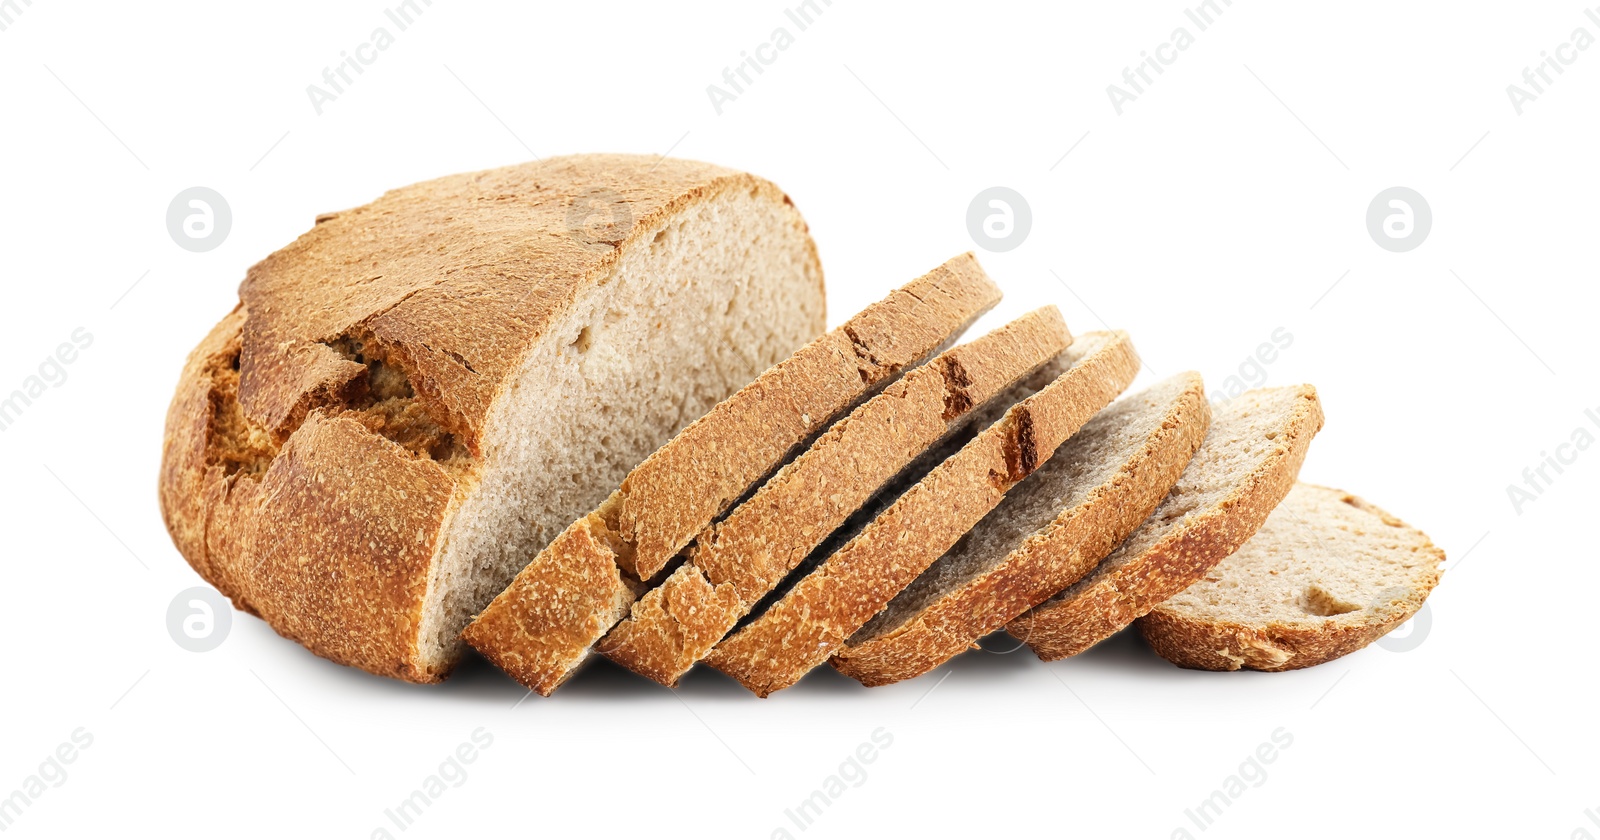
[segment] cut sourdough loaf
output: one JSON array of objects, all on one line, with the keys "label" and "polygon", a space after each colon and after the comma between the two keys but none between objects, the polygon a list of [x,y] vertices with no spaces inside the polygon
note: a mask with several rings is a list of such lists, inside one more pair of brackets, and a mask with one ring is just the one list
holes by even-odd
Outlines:
[{"label": "cut sourdough loaf", "polygon": [[1438,582],[1444,555],[1424,534],[1364,500],[1338,490],[1299,483],[1252,538],[1197,583],[1162,604],[1137,622],[1140,632],[1158,654],[1180,666],[1200,669],[1282,671],[1314,666],[1359,650],[1413,617]]},{"label": "cut sourdough loaf", "polygon": [[1074,655],[1108,637],[1202,578],[1210,569],[1248,540],[1293,486],[1310,443],[1324,422],[1315,388],[1305,385],[1248,391],[1216,408],[1205,438],[1173,488],[1148,518],[1086,577],[1007,624],[1007,630],[1047,661]]},{"label": "cut sourdough loaf", "polygon": [[804,222],[787,197],[768,181],[707,164],[645,156],[585,155],[448,177],[389,192],[368,206],[324,216],[301,238],[251,268],[240,289],[240,303],[189,356],[168,414],[160,486],[162,512],[175,544],[197,571],[240,606],[320,655],[379,674],[419,682],[442,680],[460,654],[459,631],[549,539],[604,499],[630,469],[686,423],[824,330],[822,272]]},{"label": "cut sourdough loaf", "polygon": [[1052,457],[1058,447],[1129,385],[1139,370],[1139,360],[1126,333],[1092,333],[1080,337],[1047,368],[1060,374],[1036,393],[1011,406],[1004,416],[968,440],[957,452],[931,469],[846,542],[806,571],[763,612],[718,644],[705,661],[762,697],[795,683],[809,670],[825,662],[849,636],[890,603],[890,599],[959,540],[1017,485]]},{"label": "cut sourdough loaf", "polygon": [[598,650],[617,663],[664,684],[673,685],[818,546],[921,455],[964,426],[978,410],[1050,361],[1070,343],[1070,336],[1054,306],[1033,312],[976,340],[944,352],[853,411],[694,542],[687,561],[632,606],[630,614],[601,640]]},{"label": "cut sourdough loaf", "polygon": [[463,632],[464,639],[519,682],[547,696],[583,663],[600,637],[623,618],[648,579],[655,575],[696,535],[843,413],[955,340],[969,324],[998,301],[1001,293],[969,253],[951,260],[871,306],[770,369],[690,425],[632,470],[600,508],[571,524],[542,550]]},{"label": "cut sourdough loaf", "polygon": [[903,591],[832,658],[832,665],[843,673],[872,687],[922,675],[972,646],[974,642],[1081,578],[1135,529],[1151,513],[1176,482],[1204,438],[1211,418],[1200,375],[1186,372],[1122,400],[1098,414],[931,567]]}]

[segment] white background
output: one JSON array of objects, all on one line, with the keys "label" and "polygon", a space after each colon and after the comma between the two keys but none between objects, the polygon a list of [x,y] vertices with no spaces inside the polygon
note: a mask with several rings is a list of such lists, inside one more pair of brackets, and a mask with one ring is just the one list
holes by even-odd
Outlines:
[{"label": "white background", "polygon": [[[1600,411],[1594,347],[1598,46],[1583,52],[1519,117],[1505,89],[1588,20],[1580,4],[1235,3],[1200,33],[1178,3],[889,5],[837,0],[719,117],[705,89],[786,21],[782,3],[435,3],[319,117],[304,90],[385,22],[382,3],[17,3],[0,43],[1,393],[10,393],[80,326],[95,342],[0,438],[7,573],[0,600],[10,657],[0,703],[0,798],[82,726],[94,741],[8,830],[8,836],[365,836],[382,825],[400,836],[457,837],[483,832],[721,836],[1015,835],[1248,837],[1385,835],[1569,837],[1600,803],[1594,722],[1594,516],[1600,447],[1585,452],[1519,513],[1505,490]],[[1316,383],[1329,417],[1302,477],[1357,492],[1428,531],[1450,556],[1425,641],[1408,653],[1376,648],[1303,672],[1208,674],[1176,670],[1126,634],[1080,657],[1046,666],[1027,653],[970,653],[929,677],[869,691],[827,669],[764,702],[705,669],[673,693],[610,667],[595,668],[543,701],[474,659],[442,687],[405,686],[321,661],[242,614],[219,650],[189,654],[168,638],[164,616],[176,593],[199,583],[165,535],[154,494],[164,411],[185,354],[232,305],[246,267],[308,228],[314,216],[429,177],[579,151],[670,152],[761,173],[789,191],[811,224],[828,274],[830,324],[973,243],[964,217],[979,189],[1008,185],[1032,205],[1032,235],[1015,251],[979,256],[1008,295],[985,326],[1052,302],[1076,330],[1129,329],[1154,376],[1198,368],[1215,388],[1281,326],[1295,340],[1266,370],[1267,384]],[[181,251],[165,230],[167,202],[195,184],[219,190],[234,210],[232,235],[211,253]],[[1419,190],[1434,212],[1431,236],[1408,254],[1379,249],[1364,225],[1368,202],[1395,184]],[[384,818],[480,726],[494,741],[405,833]],[[893,742],[804,832],[785,817],[881,726]],[[1294,741],[1205,831],[1185,817],[1281,726]],[[1181,25],[1196,41],[1119,117],[1105,89]]]}]

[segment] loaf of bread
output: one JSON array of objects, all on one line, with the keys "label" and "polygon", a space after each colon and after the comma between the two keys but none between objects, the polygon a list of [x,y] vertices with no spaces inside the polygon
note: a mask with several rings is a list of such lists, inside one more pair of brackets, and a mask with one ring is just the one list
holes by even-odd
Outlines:
[{"label": "loaf of bread", "polygon": [[443,679],[461,654],[460,631],[550,539],[606,498],[632,467],[680,429],[825,329],[822,271],[806,225],[786,195],[768,181],[707,164],[644,156],[584,155],[444,178],[389,192],[368,206],[319,217],[311,231],[250,269],[240,289],[240,302],[190,354],[168,414],[160,483],[161,508],[176,546],[200,574],[237,604],[319,655],[382,675],[423,683]]},{"label": "loaf of bread", "polygon": [[922,676],[1002,625],[1047,661],[1079,653],[1134,622],[1158,654],[1186,668],[1279,670],[1311,666],[1357,650],[1414,615],[1437,582],[1442,554],[1422,533],[1349,494],[1295,483],[1323,411],[1312,386],[1252,390],[1211,409],[1197,373],[1179,375],[1102,411],[1141,369],[1125,332],[1071,336],[1055,307],[1040,308],[965,344],[951,346],[1001,295],[970,253],[951,259],[825,333],[824,285],[816,248],[794,203],[769,181],[707,164],[642,156],[581,155],[443,178],[395,190],[360,208],[319,216],[307,234],[248,269],[236,306],[188,356],[167,414],[158,494],[173,543],[204,580],[313,654],[384,676],[423,684],[444,680],[469,644],[529,689],[548,696],[596,652],[669,687],[702,660],[764,697],[826,662],[868,686]]}]

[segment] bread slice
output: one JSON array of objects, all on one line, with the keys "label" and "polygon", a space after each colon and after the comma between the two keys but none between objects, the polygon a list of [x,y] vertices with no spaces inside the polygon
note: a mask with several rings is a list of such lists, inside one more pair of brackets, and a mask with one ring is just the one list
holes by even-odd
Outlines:
[{"label": "bread slice", "polygon": [[1216,566],[1200,581],[1152,610],[1136,624],[1155,652],[1179,666],[1209,670],[1283,671],[1314,666],[1359,650],[1412,618],[1439,580],[1444,554],[1426,535],[1366,501],[1339,490],[1301,483],[1296,485],[1249,542]]},{"label": "bread slice", "polygon": [[1151,513],[1176,482],[1204,438],[1211,418],[1200,375],[1190,372],[1167,379],[1102,411],[935,563],[854,636],[831,660],[835,668],[869,687],[920,676],[970,647],[979,639],[1081,578],[1135,529]]},{"label": "bread slice", "polygon": [[205,579],[281,633],[325,657],[383,675],[420,682],[442,680],[460,654],[459,631],[551,537],[601,502],[633,466],[686,424],[825,329],[822,271],[805,223],[786,196],[768,181],[707,164],[645,156],[583,155],[443,178],[389,192],[366,207],[325,215],[301,238],[251,268],[240,289],[240,303],[190,355],[168,413],[160,485],[163,516],[177,548]]},{"label": "bread slice", "polygon": [[1323,426],[1323,413],[1314,387],[1304,385],[1248,391],[1216,408],[1205,439],[1174,486],[1148,519],[1083,579],[1007,624],[1007,632],[1028,644],[1045,661],[1077,654],[1111,635],[1202,578],[1214,566],[1252,536],[1293,485],[1312,438]]},{"label": "bread slice", "polygon": [[837,418],[910,368],[949,345],[969,324],[998,301],[1001,294],[970,253],[952,259],[871,306],[769,370],[690,425],[632,470],[599,508],[571,524],[542,550],[463,632],[464,639],[519,682],[547,696],[582,664],[602,635],[623,618],[648,579],[656,574],[697,534]]},{"label": "bread slice", "polygon": [[923,453],[963,426],[973,413],[1059,354],[1071,340],[1054,306],[1031,313],[979,339],[946,352],[905,377],[837,423],[720,522],[698,537],[685,563],[633,605],[629,616],[601,640],[598,650],[616,662],[663,684],[672,685],[836,529]]},{"label": "bread slice", "polygon": [[716,646],[705,661],[763,697],[795,683],[809,670],[821,664],[849,637],[994,508],[1017,483],[1050,459],[1060,445],[1134,380],[1140,363],[1126,333],[1093,333],[1080,337],[1051,365],[1064,369],[1048,386],[1010,407],[1003,417],[967,441],[957,453],[937,465],[842,546],[815,564],[763,612]]}]

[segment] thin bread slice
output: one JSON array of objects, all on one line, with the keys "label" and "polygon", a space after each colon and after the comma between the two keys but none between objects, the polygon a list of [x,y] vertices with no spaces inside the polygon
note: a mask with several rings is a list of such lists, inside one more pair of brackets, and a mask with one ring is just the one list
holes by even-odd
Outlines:
[{"label": "thin bread slice", "polygon": [[952,259],[806,345],[692,423],[637,466],[599,508],[568,526],[536,556],[463,632],[462,638],[522,684],[547,696],[587,658],[595,642],[626,614],[640,590],[689,540],[837,418],[913,366],[942,349],[999,300],[1000,292],[970,253]]},{"label": "thin bread slice", "polygon": [[1113,634],[1202,578],[1210,569],[1248,540],[1293,486],[1310,443],[1323,424],[1323,413],[1314,387],[1305,385],[1248,391],[1216,408],[1207,435],[1174,487],[1147,520],[1086,577],[1007,624],[1007,630],[1047,661],[1077,654]]},{"label": "thin bread slice", "polygon": [[1131,383],[1141,366],[1125,332],[1081,335],[1053,364],[1065,369],[1049,385],[1011,407],[1003,417],[967,441],[958,452],[932,469],[840,548],[824,558],[765,611],[721,642],[705,660],[762,697],[795,683],[811,669],[823,663],[856,631],[993,509],[1015,485],[1052,457],[1060,446]]},{"label": "thin bread slice", "polygon": [[920,456],[960,429],[982,408],[1058,355],[1072,340],[1057,309],[1046,306],[972,342],[949,350],[871,399],[827,431],[809,449],[779,471],[752,496],[697,539],[686,562],[633,606],[629,617],[610,631],[597,647],[607,658],[659,682],[672,686],[819,545]]},{"label": "thin bread slice", "polygon": [[1252,539],[1210,571],[1205,578],[1157,607],[1136,624],[1156,653],[1180,666],[1208,670],[1286,671],[1321,664],[1359,650],[1412,618],[1439,580],[1444,554],[1425,534],[1362,499],[1339,490],[1301,483],[1295,486]]},{"label": "thin bread slice", "polygon": [[1102,411],[961,540],[854,636],[831,660],[835,668],[868,686],[883,685],[925,674],[1082,577],[1141,524],[1174,485],[1203,440],[1210,422],[1210,409],[1199,374],[1191,372],[1169,378]]}]

